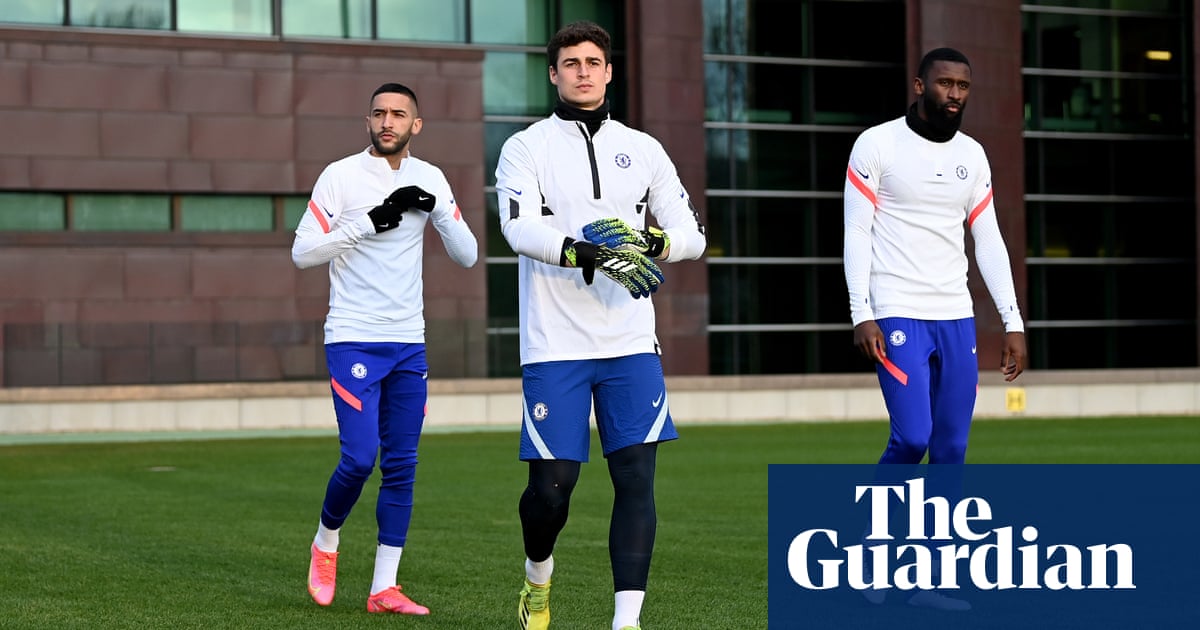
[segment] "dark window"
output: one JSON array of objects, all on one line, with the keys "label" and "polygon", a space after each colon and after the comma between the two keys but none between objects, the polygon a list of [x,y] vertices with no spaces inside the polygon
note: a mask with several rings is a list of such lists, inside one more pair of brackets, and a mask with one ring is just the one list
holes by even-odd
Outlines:
[{"label": "dark window", "polygon": [[905,66],[904,2],[797,0],[757,1],[705,0],[705,19],[708,265],[710,301],[710,371],[715,374],[843,372],[870,369],[851,348],[851,327],[841,256],[843,236],[842,194],[848,157],[857,135],[865,128],[904,114],[910,85]]},{"label": "dark window", "polygon": [[844,331],[799,332],[713,332],[709,338],[712,374],[791,374],[872,372],[873,368],[852,346],[851,333],[848,329]]},{"label": "dark window", "polygon": [[1026,138],[1025,144],[1028,311],[1032,367],[1044,369],[1166,367],[1196,364],[1196,235],[1193,80],[1190,73],[1192,21],[1179,1],[1167,0],[1141,2],[1082,0],[1074,2],[1036,2],[1023,7]]}]

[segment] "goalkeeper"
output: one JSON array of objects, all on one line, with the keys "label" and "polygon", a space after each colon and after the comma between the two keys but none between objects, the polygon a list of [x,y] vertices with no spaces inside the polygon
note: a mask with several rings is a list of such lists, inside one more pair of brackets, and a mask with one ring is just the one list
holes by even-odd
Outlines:
[{"label": "goalkeeper", "polygon": [[[557,87],[559,101],[552,115],[509,137],[501,151],[495,176],[502,235],[518,255],[520,356],[524,407],[519,459],[528,462],[528,482],[518,502],[526,557],[517,611],[521,628],[543,630],[550,625],[549,599],[554,547],[567,519],[569,500],[589,451],[589,417],[593,408],[615,493],[608,541],[615,592],[612,629],[638,628],[656,530],[653,488],[657,443],[678,438],[671,419],[655,330],[655,313],[650,297],[664,281],[659,264],[698,258],[706,247],[705,231],[669,157],[656,139],[610,118],[606,88],[613,75],[609,34],[592,22],[577,22],[560,29],[547,46],[550,82]],[[649,214],[661,228],[646,227]]]}]

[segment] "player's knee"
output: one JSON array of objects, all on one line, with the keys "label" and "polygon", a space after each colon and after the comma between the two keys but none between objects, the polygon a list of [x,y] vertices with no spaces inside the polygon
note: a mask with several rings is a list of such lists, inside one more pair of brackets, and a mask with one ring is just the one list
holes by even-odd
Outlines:
[{"label": "player's knee", "polygon": [[369,458],[361,456],[357,456],[352,453],[343,453],[340,461],[337,467],[337,473],[346,478],[358,481],[362,481],[368,478],[372,472],[375,464],[374,454]]},{"label": "player's knee", "polygon": [[652,494],[654,480],[656,460],[656,444],[640,444],[621,449],[610,454],[608,460],[610,474],[615,491],[619,493],[628,493],[637,495]]},{"label": "player's knee", "polygon": [[383,454],[380,458],[379,463],[380,469],[384,477],[393,476],[414,476],[416,466],[418,460],[416,450],[412,449],[411,451],[405,452],[396,452]]},{"label": "player's knee", "polygon": [[392,488],[413,487],[415,479],[415,462],[410,464],[395,465],[385,466],[381,464],[380,468],[381,472],[381,487]]},{"label": "player's knee", "polygon": [[528,485],[525,494],[529,501],[539,503],[551,511],[560,509],[568,503],[574,485],[548,483],[550,484]]},{"label": "player's knee", "polygon": [[890,463],[918,463],[923,459],[929,444],[928,439],[916,439],[909,437],[902,437],[893,435],[889,443],[888,450]]},{"label": "player's knee", "polygon": [[579,476],[579,462],[571,462],[547,461],[531,464],[527,488],[521,500],[540,504],[552,510],[557,510],[562,508],[568,503]]},{"label": "player's knee", "polygon": [[931,445],[929,452],[931,464],[961,464],[965,462],[965,455],[967,447],[966,440],[952,442],[942,443],[935,445]]}]

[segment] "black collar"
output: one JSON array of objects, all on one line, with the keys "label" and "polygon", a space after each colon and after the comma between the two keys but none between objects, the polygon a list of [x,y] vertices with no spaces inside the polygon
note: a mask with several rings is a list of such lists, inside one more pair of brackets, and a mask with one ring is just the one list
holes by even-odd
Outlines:
[{"label": "black collar", "polygon": [[606,99],[599,107],[593,110],[585,110],[559,100],[553,112],[560,118],[566,120],[583,122],[586,126],[590,135],[595,135],[604,121],[608,119],[610,110],[610,102]]},{"label": "black collar", "polygon": [[920,117],[917,112],[917,104],[914,102],[910,107],[905,118],[908,127],[920,136],[933,142],[942,143],[946,142],[952,139],[957,131],[957,125],[954,129],[946,130],[936,128],[927,121]]}]

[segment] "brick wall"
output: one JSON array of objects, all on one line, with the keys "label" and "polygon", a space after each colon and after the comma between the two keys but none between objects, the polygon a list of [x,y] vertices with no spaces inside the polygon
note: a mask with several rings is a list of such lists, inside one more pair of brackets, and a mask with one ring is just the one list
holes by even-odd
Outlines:
[{"label": "brick wall", "polygon": [[[324,165],[368,144],[364,118],[372,91],[383,82],[398,81],[413,87],[420,99],[425,128],[412,144],[414,153],[443,167],[467,220],[481,241],[486,233],[483,191],[482,52],[458,49],[372,43],[288,41],[70,29],[0,28],[0,191],[276,194],[306,195]],[[320,327],[328,299],[326,269],[296,270],[290,261],[291,225],[272,234],[180,233],[0,233],[0,386],[289,379],[324,377]],[[426,314],[432,375],[447,377],[486,376],[486,277],[484,263],[466,271],[451,263],[431,228],[426,237]]]}]

